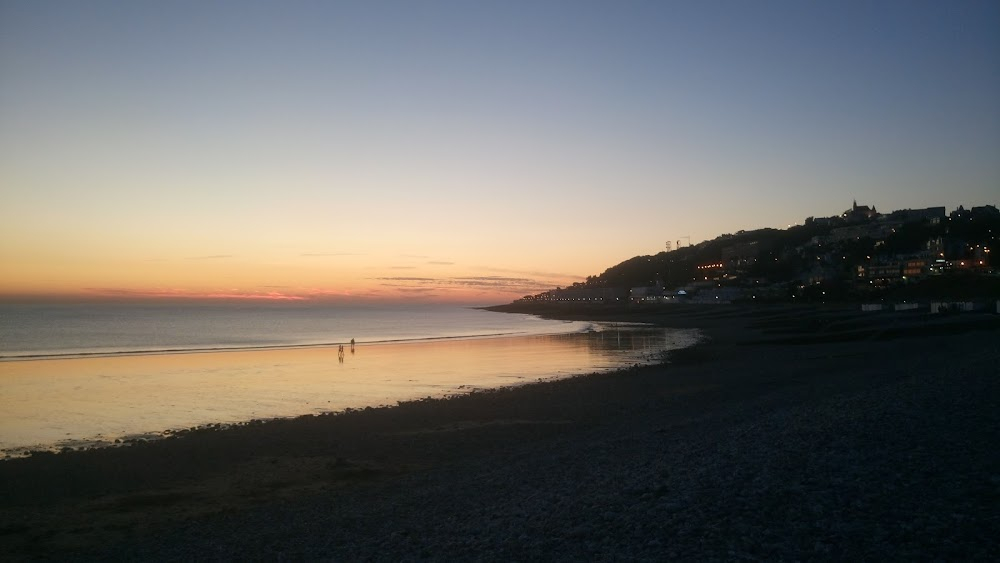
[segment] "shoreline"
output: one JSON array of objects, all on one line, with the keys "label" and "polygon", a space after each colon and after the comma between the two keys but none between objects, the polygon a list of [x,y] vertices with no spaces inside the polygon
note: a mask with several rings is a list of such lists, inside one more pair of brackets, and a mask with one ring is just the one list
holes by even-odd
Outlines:
[{"label": "shoreline", "polygon": [[[60,349],[35,349],[30,347],[36,339],[24,340],[24,335],[11,334],[12,340],[21,341],[21,348],[9,348],[9,342],[0,353],[0,362],[96,357],[106,357],[241,351],[321,348],[348,344],[353,337],[357,344],[374,345],[518,336],[555,334],[574,331],[551,323],[545,328],[519,326],[515,323],[504,323],[486,328],[479,326],[472,328],[461,324],[462,319],[447,319],[456,312],[485,312],[485,307],[468,307],[447,306],[428,308],[434,320],[419,333],[389,329],[362,330],[365,322],[374,321],[375,327],[386,319],[378,317],[371,319],[341,319],[342,322],[355,322],[361,324],[350,330],[335,323],[327,327],[330,331],[319,334],[314,327],[306,331],[309,336],[302,336],[300,327],[296,338],[276,338],[271,332],[261,341],[261,333],[251,334],[251,340],[243,342],[229,340],[223,332],[199,344],[186,339],[181,343],[154,344],[150,342],[119,348],[96,341],[76,348]],[[396,308],[362,308],[384,313],[411,314],[421,309]],[[99,323],[91,326],[77,325],[76,331],[94,330],[101,331],[107,328]],[[231,315],[240,312],[240,308],[214,306],[217,311]],[[148,325],[140,327],[148,336],[163,327]],[[283,306],[271,305],[268,309],[278,313],[288,313]],[[454,321],[466,329],[457,335],[450,327],[455,326]],[[121,305],[126,313],[136,305]],[[442,319],[450,322],[447,329],[441,325]],[[268,322],[281,322],[283,318],[270,318]],[[101,315],[95,315],[89,322],[99,319]],[[246,318],[235,319],[246,324]],[[64,307],[49,304],[59,310]],[[44,304],[32,308],[46,308]],[[184,321],[190,323],[190,319],[185,317]]]},{"label": "shoreline", "polygon": [[[349,345],[349,341],[329,342],[222,347],[157,349],[79,352],[34,353],[23,355],[0,355],[0,362],[36,361],[69,359],[126,357],[209,353],[244,352],[328,348],[332,348],[341,345]],[[526,332],[505,332],[498,333],[395,339],[356,341],[356,345],[373,346],[446,341],[453,341],[495,338],[540,336],[565,333],[553,332],[530,333]],[[579,331],[571,331],[564,334],[571,334]]]},{"label": "shoreline", "polygon": [[[254,420],[268,420],[386,405],[427,397],[459,394],[477,388],[491,388],[561,376],[566,377],[658,361],[662,349],[684,344],[692,338],[672,331],[640,326],[615,326],[610,323],[572,323],[572,328],[590,328],[554,334],[531,333],[475,338],[439,338],[364,345],[341,355],[337,347],[289,347],[191,353],[69,358],[0,363],[0,375],[6,390],[0,402],[0,458],[24,457],[42,451],[58,452],[132,444],[202,427],[234,426]],[[618,340],[605,340],[608,333],[619,334]]]},{"label": "shoreline", "polygon": [[[0,355],[0,362],[33,361],[92,358],[103,358],[211,353],[267,351],[324,348],[333,348],[340,345],[348,345],[350,341],[300,344],[286,344],[230,347],[189,348],[114,351],[108,352],[73,352],[46,354],[18,355]],[[508,332],[476,335],[447,336],[366,341],[355,341],[356,346],[373,346],[430,342],[470,340],[495,338],[541,336],[553,334],[564,334],[555,332],[547,333]]]},{"label": "shoreline", "polygon": [[0,546],[14,558],[146,559],[276,557],[391,560],[495,558],[532,559],[793,558],[976,558],[997,552],[996,481],[1000,465],[996,452],[1000,324],[994,316],[955,318],[929,328],[917,317],[898,317],[868,326],[870,319],[850,311],[760,308],[654,311],[581,312],[589,320],[650,321],[677,328],[699,326],[709,339],[672,355],[669,363],[378,408],[191,432],[179,437],[119,448],[42,455],[0,463]]}]

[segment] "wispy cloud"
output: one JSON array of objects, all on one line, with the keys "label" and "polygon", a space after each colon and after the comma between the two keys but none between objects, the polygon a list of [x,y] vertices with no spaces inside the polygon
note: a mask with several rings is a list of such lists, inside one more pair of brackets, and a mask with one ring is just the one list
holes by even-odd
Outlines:
[{"label": "wispy cloud", "polygon": [[373,290],[355,291],[332,288],[309,288],[304,289],[299,292],[311,299],[338,299],[369,298],[377,297],[380,295],[378,290]]},{"label": "wispy cloud", "polygon": [[84,288],[88,293],[100,297],[134,299],[160,299],[169,298],[192,299],[248,300],[272,300],[297,301],[306,299],[299,295],[293,295],[275,291],[261,292],[256,291],[224,290],[195,291],[172,288],[159,288],[143,290],[138,290],[119,288]]},{"label": "wispy cloud", "polygon": [[213,260],[233,258],[234,255],[225,254],[227,255],[212,255],[200,256],[188,257],[185,259],[192,260]]},{"label": "wispy cloud", "polygon": [[360,256],[364,255],[359,253],[341,252],[335,252],[331,253],[301,253],[300,256],[305,257],[331,257],[354,256]]},{"label": "wispy cloud", "polygon": [[551,272],[518,270],[514,269],[508,269],[492,267],[481,267],[480,269],[493,272],[506,273],[530,276],[537,278],[568,279],[579,280],[584,278],[584,276],[573,274]]},{"label": "wispy cloud", "polygon": [[452,265],[456,264],[454,262],[446,261],[428,261],[427,264],[430,265]]},{"label": "wispy cloud", "polygon": [[494,276],[437,277],[397,277],[381,277],[373,279],[384,282],[383,285],[390,286],[400,290],[422,288],[447,290],[460,288],[488,290],[515,293],[539,291],[550,288],[551,284],[547,282],[532,278],[520,277]]},{"label": "wispy cloud", "polygon": [[416,267],[414,266],[391,266],[390,269],[397,270],[409,270],[416,269]]},{"label": "wispy cloud", "polygon": [[498,289],[516,288],[517,289],[547,285],[535,279],[529,278],[520,278],[497,276],[478,276],[476,277],[467,277],[451,278],[447,281],[454,285],[470,287],[484,287]]}]

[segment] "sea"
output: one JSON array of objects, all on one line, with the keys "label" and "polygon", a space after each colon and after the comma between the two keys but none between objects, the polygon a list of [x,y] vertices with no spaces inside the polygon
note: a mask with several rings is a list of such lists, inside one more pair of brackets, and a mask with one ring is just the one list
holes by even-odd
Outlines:
[{"label": "sea", "polygon": [[490,312],[479,308],[432,304],[360,306],[255,303],[0,304],[0,460],[37,452],[112,446],[154,439],[196,427],[240,424],[256,420],[323,414],[427,398],[445,397],[486,389],[608,371],[661,361],[667,351],[693,345],[701,336],[694,330],[668,329],[644,325],[550,320],[531,315]]}]

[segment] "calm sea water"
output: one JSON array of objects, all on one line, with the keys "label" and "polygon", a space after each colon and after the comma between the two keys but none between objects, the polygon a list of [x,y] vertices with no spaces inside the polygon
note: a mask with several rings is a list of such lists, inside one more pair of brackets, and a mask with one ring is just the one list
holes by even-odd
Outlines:
[{"label": "calm sea water", "polygon": [[[0,459],[36,450],[101,446],[209,424],[236,424],[252,420],[325,413],[423,398],[448,396],[470,391],[611,370],[661,360],[663,351],[691,345],[698,340],[698,331],[546,320],[530,316],[442,306],[380,307],[307,307],[299,305],[197,306],[139,305],[32,306],[0,306]],[[357,345],[340,356],[337,346],[353,338]]]},{"label": "calm sea water", "polygon": [[465,337],[562,333],[586,330],[590,323],[547,320],[527,315],[500,314],[473,308],[433,305],[379,307],[284,304],[220,305],[116,304],[84,305],[0,305],[0,359],[48,356],[258,348],[339,344],[355,339],[358,343],[367,343]]}]

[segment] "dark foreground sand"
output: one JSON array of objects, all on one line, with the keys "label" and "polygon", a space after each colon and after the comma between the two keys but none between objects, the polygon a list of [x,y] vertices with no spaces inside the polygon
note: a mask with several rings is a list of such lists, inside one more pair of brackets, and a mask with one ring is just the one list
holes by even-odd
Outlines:
[{"label": "dark foreground sand", "polygon": [[981,314],[934,319],[920,314],[863,316],[852,311],[791,308],[726,308],[655,311],[582,311],[580,317],[647,321],[706,328],[710,342],[675,355],[670,364],[380,409],[190,433],[182,437],[125,448],[43,455],[0,463],[0,559],[515,560],[812,559],[997,560],[1000,534],[1000,316]]}]

